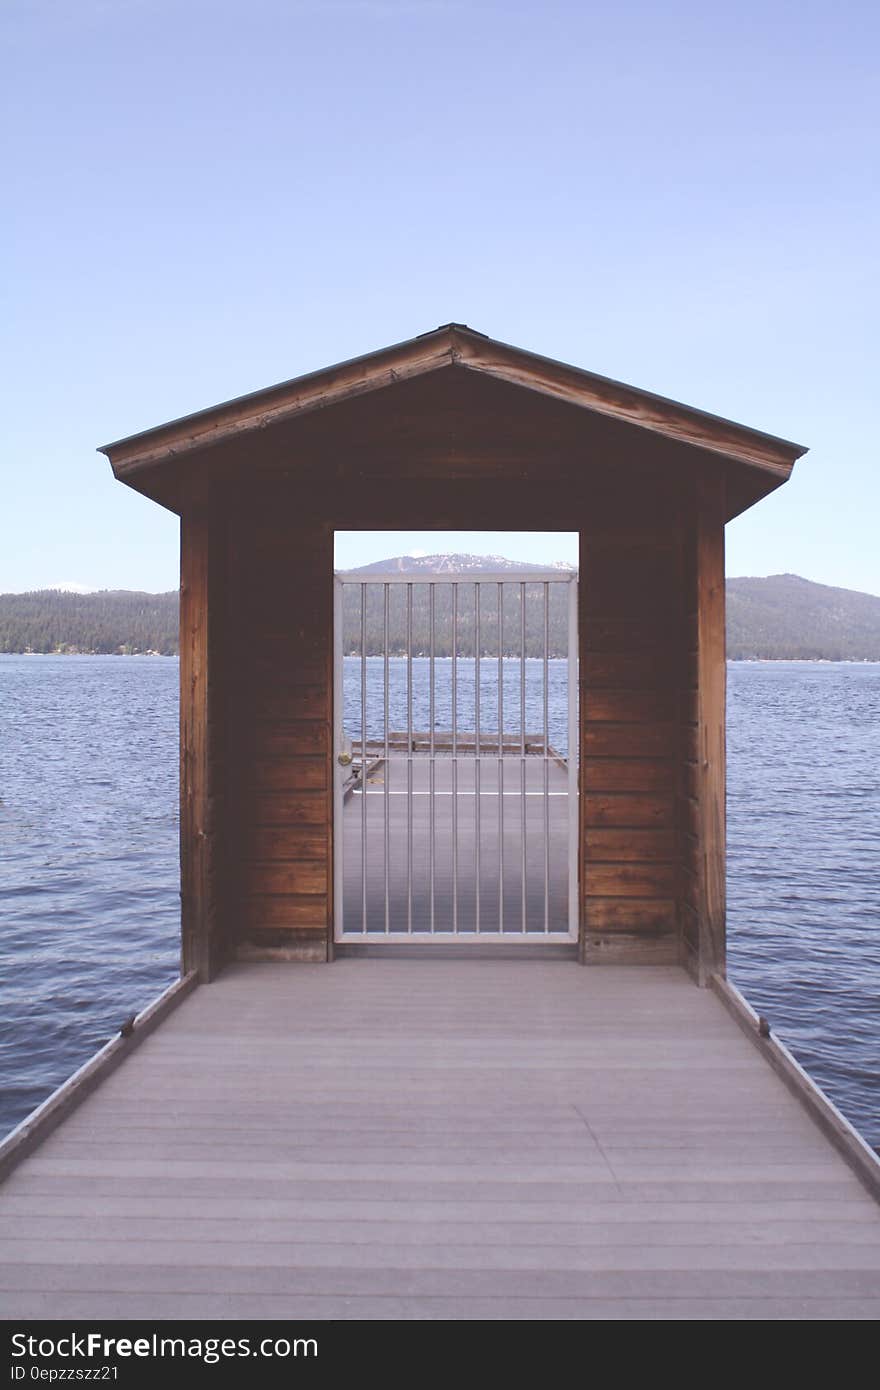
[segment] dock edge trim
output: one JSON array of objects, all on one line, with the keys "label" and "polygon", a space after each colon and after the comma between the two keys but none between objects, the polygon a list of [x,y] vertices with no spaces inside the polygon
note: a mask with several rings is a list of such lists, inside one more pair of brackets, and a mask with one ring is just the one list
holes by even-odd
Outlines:
[{"label": "dock edge trim", "polygon": [[4,1181],[24,1158],[37,1148],[59,1124],[110,1075],[199,983],[198,973],[193,970],[174,982],[139,1013],[135,1016],[129,1032],[117,1034],[54,1091],[7,1135],[0,1145],[0,1182]]},{"label": "dock edge trim", "polygon": [[841,1155],[873,1198],[880,1203],[880,1158],[877,1154],[804,1069],[784,1044],[771,1034],[762,1030],[762,1020],[741,992],[728,980],[718,974],[711,976],[710,985],[734,1019],[792,1093],[801,1103],[826,1137]]}]

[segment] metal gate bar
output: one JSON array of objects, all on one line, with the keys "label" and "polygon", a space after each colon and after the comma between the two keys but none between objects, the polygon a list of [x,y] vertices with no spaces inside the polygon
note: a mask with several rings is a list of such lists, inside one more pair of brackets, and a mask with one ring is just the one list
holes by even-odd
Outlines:
[{"label": "metal gate bar", "polygon": [[[572,940],[577,934],[577,614],[575,577],[554,572],[461,575],[381,575],[366,579],[337,576],[334,610],[336,628],[335,723],[338,752],[334,872],[336,935],[339,940],[451,939]],[[563,683],[551,652],[551,584],[567,589],[567,678]],[[495,692],[485,682],[483,589],[482,584],[496,585]],[[505,649],[505,583],[519,595],[511,654]],[[449,666],[437,654],[438,596],[444,594],[443,619]],[[489,693],[496,695],[497,741],[484,726]],[[419,600],[419,638],[415,638],[415,596],[427,583],[427,604]],[[519,728],[507,729],[518,683]],[[517,796],[520,815],[509,816],[505,801]],[[473,591],[473,609],[460,598],[462,585]],[[391,600],[403,584],[404,613]],[[494,785],[486,780],[487,761],[496,765]],[[518,786],[510,787],[511,765],[517,768]],[[381,613],[367,591],[372,588],[381,599]],[[535,586],[541,586],[541,604],[532,604]],[[553,602],[555,632],[562,615]]]}]

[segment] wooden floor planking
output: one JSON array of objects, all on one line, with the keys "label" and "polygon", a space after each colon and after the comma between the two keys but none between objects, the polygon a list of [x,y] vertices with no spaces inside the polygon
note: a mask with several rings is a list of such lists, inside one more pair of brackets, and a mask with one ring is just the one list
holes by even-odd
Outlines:
[{"label": "wooden floor planking", "polygon": [[[509,757],[499,778],[498,759],[482,759],[480,800],[475,797],[475,759],[466,756],[458,760],[457,793],[453,798],[452,759],[441,755],[434,761],[434,797],[429,796],[429,758],[417,755],[413,760],[413,784],[409,794],[405,757],[392,758],[389,765],[379,762],[368,776],[365,803],[357,790],[346,799],[343,811],[343,917],[347,933],[385,934],[385,868],[388,864],[388,930],[406,932],[411,913],[412,932],[431,932],[432,848],[434,930],[475,934],[477,891],[479,887],[481,931],[516,934],[524,930],[539,939],[544,931],[568,933],[569,812],[567,771],[556,759],[548,760],[545,779],[544,759]],[[500,838],[503,842],[503,897],[500,893]],[[526,863],[524,885],[522,870],[524,846]],[[366,856],[367,881],[361,879]]]},{"label": "wooden floor planking", "polygon": [[778,1319],[869,1318],[880,1314],[880,1209],[714,997],[673,968],[588,969],[567,961],[439,960],[341,960],[334,965],[242,964],[189,997],[0,1187],[0,1307],[6,1317]]}]

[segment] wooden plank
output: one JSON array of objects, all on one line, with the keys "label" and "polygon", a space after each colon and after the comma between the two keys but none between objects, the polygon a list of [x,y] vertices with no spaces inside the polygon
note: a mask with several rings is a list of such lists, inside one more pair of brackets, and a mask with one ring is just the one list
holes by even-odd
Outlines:
[{"label": "wooden plank", "polygon": [[644,864],[625,862],[610,864],[590,861],[585,868],[584,893],[588,899],[594,897],[623,897],[674,898],[676,889],[675,867],[671,864],[653,863]]},{"label": "wooden plank", "polygon": [[661,667],[667,658],[671,641],[676,637],[676,624],[668,613],[656,623],[641,615],[632,616],[622,617],[607,615],[593,615],[585,634],[585,649],[583,658],[582,679],[589,680],[590,664],[590,655],[595,654],[597,660],[604,654],[619,653],[623,656],[642,655],[649,654]]},{"label": "wooden plank", "polygon": [[585,839],[585,858],[589,860],[620,861],[624,860],[649,861],[657,860],[672,862],[675,854],[676,839],[674,831],[671,827],[667,829],[647,830],[592,828]]},{"label": "wooden plank", "polygon": [[674,933],[676,924],[676,904],[670,897],[648,900],[612,898],[591,898],[587,908],[587,924],[589,929],[604,934],[621,932],[646,935]]},{"label": "wooden plank", "polygon": [[254,805],[266,793],[305,793],[311,791],[324,794],[325,802],[330,776],[327,756],[319,757],[291,756],[281,760],[245,762],[239,769],[241,790],[249,797],[248,806]]},{"label": "wooden plank", "polygon": [[265,862],[284,861],[320,860],[326,857],[326,832],[323,824],[307,825],[298,824],[278,825],[261,825],[250,825],[246,831],[241,851],[246,857]]},{"label": "wooden plank", "polygon": [[248,689],[246,704],[250,717],[255,721],[265,721],[322,720],[327,714],[327,692],[325,687],[300,685],[293,682],[285,683],[271,676],[270,672],[258,668]]},{"label": "wooden plank", "polygon": [[283,863],[243,860],[241,868],[242,890],[245,898],[257,894],[327,895],[329,889],[329,877],[326,862],[306,861]]},{"label": "wooden plank", "polygon": [[604,965],[608,969],[617,966],[668,966],[677,964],[679,949],[676,931],[649,935],[640,930],[634,934],[622,931],[609,935],[588,929],[585,941],[584,953],[587,965]]},{"label": "wooden plank", "polygon": [[674,800],[670,795],[661,793],[596,793],[586,792],[582,798],[584,809],[584,823],[586,827],[618,827],[645,828],[672,827],[675,821]]},{"label": "wooden plank", "polygon": [[592,689],[585,703],[584,716],[587,724],[599,722],[623,722],[643,724],[670,723],[675,719],[678,700],[673,691],[653,690]]},{"label": "wooden plank", "polygon": [[241,904],[243,932],[249,934],[262,929],[270,930],[281,928],[309,926],[322,922],[326,928],[328,916],[328,901],[325,894],[280,894],[254,893],[243,897]]},{"label": "wooden plank", "polygon": [[643,760],[632,758],[598,758],[591,755],[584,763],[582,769],[582,786],[586,793],[609,792],[673,792],[676,780],[676,767],[669,759]]},{"label": "wooden plank", "polygon": [[326,798],[320,791],[288,792],[253,792],[248,799],[248,813],[251,826],[286,826],[297,825],[324,826],[326,822]]},{"label": "wooden plank", "polygon": [[[598,690],[606,688],[658,690],[675,685],[677,672],[666,648],[650,648],[615,650],[591,649],[585,653],[581,679],[593,692],[592,699]],[[597,634],[591,630],[590,641],[595,642]]]},{"label": "wooden plank", "polygon": [[[611,573],[601,575],[595,570],[591,582],[584,590],[584,614],[591,619],[628,619],[643,621],[656,617],[662,624],[672,610],[676,596],[675,578],[667,570],[668,554],[665,548],[659,548],[650,556],[634,553],[618,558],[620,562]],[[640,574],[644,575],[644,583],[640,579]]]},{"label": "wooden plank", "polygon": [[674,758],[678,745],[678,729],[674,723],[641,724],[589,724],[584,720],[582,740],[582,757],[627,757],[640,758],[663,757]]},{"label": "wooden plank", "polygon": [[[292,694],[301,688],[321,684],[325,659],[324,652],[309,645],[298,646],[295,632],[289,631],[284,642],[279,641],[275,633],[270,633],[267,641],[261,635],[261,645],[257,653],[250,657],[246,668],[239,668],[230,683],[240,687],[245,694],[255,685],[270,683],[276,687]],[[267,621],[273,621],[272,614],[266,614]]]},{"label": "wooden plank", "polygon": [[259,719],[252,718],[242,727],[239,737],[239,749],[241,757],[252,760],[270,759],[274,761],[298,757],[326,755],[330,735],[327,721],[319,718],[290,721],[283,719]]}]

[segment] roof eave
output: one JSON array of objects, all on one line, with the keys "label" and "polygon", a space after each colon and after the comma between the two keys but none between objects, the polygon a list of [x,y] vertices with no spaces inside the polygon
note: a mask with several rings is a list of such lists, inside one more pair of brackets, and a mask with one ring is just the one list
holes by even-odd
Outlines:
[{"label": "roof eave", "polygon": [[256,431],[419,375],[455,367],[490,376],[640,428],[683,444],[699,447],[785,480],[790,475],[794,462],[807,451],[805,447],[593,373],[493,340],[463,325],[451,324],[398,344],[238,398],[102,446],[118,479],[128,481],[134,474],[248,432]]}]

